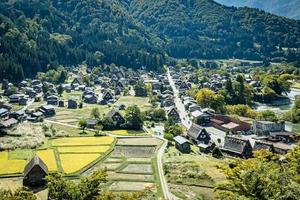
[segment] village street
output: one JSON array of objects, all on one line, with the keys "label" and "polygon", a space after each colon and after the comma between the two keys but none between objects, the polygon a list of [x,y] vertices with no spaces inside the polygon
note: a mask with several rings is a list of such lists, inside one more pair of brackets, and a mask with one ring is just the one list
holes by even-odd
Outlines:
[{"label": "village street", "polygon": [[187,113],[183,104],[179,96],[179,92],[174,82],[170,73],[169,68],[167,72],[168,79],[174,93],[175,100],[174,98],[174,100],[175,104],[180,116],[181,122],[188,130],[189,128],[192,124],[191,120],[189,118],[188,113]]}]

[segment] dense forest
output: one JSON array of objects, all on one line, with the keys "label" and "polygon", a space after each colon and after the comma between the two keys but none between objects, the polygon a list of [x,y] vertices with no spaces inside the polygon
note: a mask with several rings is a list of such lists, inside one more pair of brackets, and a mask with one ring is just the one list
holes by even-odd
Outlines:
[{"label": "dense forest", "polygon": [[67,1],[57,0],[24,0],[8,1],[0,1],[0,42],[1,46],[0,53],[0,79],[7,78],[13,81],[19,81],[25,76],[33,76],[39,71],[45,71],[60,65],[69,66],[79,64],[84,61],[90,66],[94,66],[103,63],[122,65],[135,68],[136,67],[145,66],[152,69],[163,64],[165,58],[164,53],[160,47],[161,42],[159,38],[152,34],[141,26],[115,4],[109,1],[96,1],[90,0],[86,1],[76,0]]},{"label": "dense forest", "polygon": [[172,57],[179,58],[200,58],[204,59],[225,58],[236,58],[277,61],[286,61],[291,62],[300,60],[300,27],[300,21],[275,16],[256,9],[225,7],[211,0],[155,0],[151,1],[141,0],[88,0],[84,1],[76,0],[65,1],[61,0],[1,0],[0,8],[0,79],[7,78],[11,81],[19,81],[26,77],[32,77],[39,71],[46,71],[60,65],[67,66],[77,65],[84,62],[89,66],[97,66],[104,63],[109,64],[113,63],[127,67],[137,68],[144,66],[150,69],[158,69]]},{"label": "dense forest", "polygon": [[227,7],[221,5],[211,0],[171,0],[167,1],[157,0],[150,1],[144,0],[122,0],[129,13],[136,19],[140,21],[147,27],[168,38],[166,49],[171,56],[180,58],[185,57],[193,57],[213,59],[214,58],[226,58],[231,57],[253,59],[266,59],[271,58],[278,61],[287,59],[290,60],[300,60],[299,53],[299,49],[296,54],[292,51],[284,51],[285,47],[291,48],[300,47],[300,21],[298,21],[272,15],[256,9]]},{"label": "dense forest", "polygon": [[274,14],[291,18],[300,19],[300,0],[250,0],[217,0],[215,1],[228,6],[245,7],[245,6],[253,8],[258,8]]}]

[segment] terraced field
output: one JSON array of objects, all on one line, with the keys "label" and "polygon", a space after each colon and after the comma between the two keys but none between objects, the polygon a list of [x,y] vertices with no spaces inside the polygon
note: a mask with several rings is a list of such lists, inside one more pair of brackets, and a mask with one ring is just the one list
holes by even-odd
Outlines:
[{"label": "terraced field", "polygon": [[158,147],[162,142],[155,138],[140,137],[142,138],[119,138],[115,147],[112,153],[103,161],[96,164],[88,170],[83,173],[84,176],[88,176],[94,171],[100,169],[106,168],[108,171],[108,177],[110,181],[110,185],[108,187],[109,190],[118,192],[123,191],[137,191],[145,189],[146,187],[157,193],[158,197],[161,190],[158,180],[155,158],[156,151]]}]

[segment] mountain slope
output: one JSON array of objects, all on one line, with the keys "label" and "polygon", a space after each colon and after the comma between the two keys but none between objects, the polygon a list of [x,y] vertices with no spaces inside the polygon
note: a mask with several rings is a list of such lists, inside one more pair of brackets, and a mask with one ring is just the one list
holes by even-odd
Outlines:
[{"label": "mountain slope", "polygon": [[[155,68],[162,65],[164,61],[164,53],[159,45],[162,44],[159,38],[133,19],[116,4],[114,4],[107,0],[89,0],[85,1],[77,0],[64,1],[56,0],[24,0],[8,1],[0,1],[0,42],[1,46],[0,53],[0,62],[6,64],[0,66],[0,79],[7,78],[11,80],[21,80],[24,76],[33,76],[39,71],[45,71],[50,68],[53,68],[60,64],[65,65],[75,65],[85,61],[92,66],[102,63],[113,63],[130,67],[139,67],[143,65],[149,68]],[[8,70],[10,70],[9,77],[4,77]]]},{"label": "mountain slope", "polygon": [[235,58],[292,62],[300,60],[300,31],[300,21],[294,20],[273,15],[256,9],[227,7],[210,0],[84,0],[71,0],[67,1],[59,0],[1,0],[0,5],[0,79],[7,78],[13,81],[20,81],[24,77],[33,76],[38,72],[54,68],[60,65],[72,66],[84,62],[92,67],[103,63],[120,65],[136,68],[145,66],[149,69],[157,69],[168,61],[168,56],[179,58],[199,58],[204,59],[227,58]]},{"label": "mountain slope", "polygon": [[170,55],[179,58],[185,57],[212,58],[225,58],[232,57],[253,59],[276,58],[285,57],[291,60],[296,60],[292,52],[289,55],[278,47],[300,48],[300,21],[293,20],[272,15],[256,9],[227,7],[219,4],[211,0],[171,0],[167,1],[155,0],[151,1],[143,0],[120,0],[124,6],[133,17],[138,20],[146,26],[160,34],[168,37],[167,50]]},{"label": "mountain slope", "polygon": [[300,19],[300,0],[215,0],[218,2],[225,5],[230,6],[244,7],[245,6],[253,8],[258,8],[274,14],[287,17],[296,19]]}]

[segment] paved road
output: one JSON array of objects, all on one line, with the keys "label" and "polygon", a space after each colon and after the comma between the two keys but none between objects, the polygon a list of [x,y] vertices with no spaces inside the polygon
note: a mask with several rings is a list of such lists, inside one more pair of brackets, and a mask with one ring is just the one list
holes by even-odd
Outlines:
[{"label": "paved road", "polygon": [[186,128],[189,128],[192,124],[191,120],[189,118],[188,113],[187,113],[183,104],[179,96],[179,92],[171,76],[169,69],[168,69],[167,73],[168,79],[174,93],[175,100],[174,100],[180,116],[181,122]]},{"label": "paved road", "polygon": [[167,182],[164,175],[163,166],[163,157],[165,150],[167,147],[167,143],[168,143],[166,139],[162,138],[163,137],[156,136],[156,137],[161,139],[165,142],[163,144],[158,151],[157,156],[157,163],[159,176],[161,185],[163,192],[164,198],[170,200],[177,200],[178,198],[172,194],[169,190]]}]

